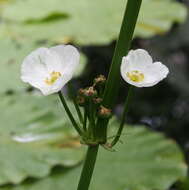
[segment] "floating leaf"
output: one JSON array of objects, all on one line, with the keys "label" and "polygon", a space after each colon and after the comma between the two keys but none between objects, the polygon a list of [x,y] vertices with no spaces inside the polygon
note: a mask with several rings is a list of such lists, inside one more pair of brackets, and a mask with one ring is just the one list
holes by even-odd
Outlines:
[{"label": "floating leaf", "polygon": [[[79,0],[75,1],[65,0],[41,0],[40,2],[37,0],[30,0],[24,1],[18,0],[8,6],[4,10],[3,18],[10,21],[8,25],[11,30],[15,32],[15,34],[29,40],[36,41],[34,40],[48,39],[55,41],[62,39],[66,40],[68,39],[79,44],[101,44],[108,43],[117,38],[119,31],[124,10],[125,0],[103,0],[105,1],[97,0],[93,1],[87,0]],[[181,4],[172,0],[160,0],[156,1],[152,0],[144,0],[142,6],[138,22],[136,29],[135,36],[144,37],[150,37],[156,34],[163,34],[171,28],[173,22],[182,22],[186,19],[187,12],[186,8]],[[66,16],[57,18],[47,22],[46,19],[53,14],[58,15],[64,15]]]},{"label": "floating leaf", "polygon": [[[131,127],[127,127],[126,132],[127,133],[124,137],[124,143],[116,146],[116,152],[110,152],[101,148],[92,180],[90,190],[104,189],[113,190],[117,189],[122,190],[150,190],[154,189],[159,190],[165,190],[178,179],[186,175],[186,166],[183,160],[183,156],[178,147],[174,142],[166,139],[160,134],[149,131],[143,127],[139,127],[135,128]],[[2,190],[53,190],[51,189],[62,190],[67,189],[72,190],[76,189],[81,170],[81,166],[68,170],[62,169],[62,171],[55,172],[50,176],[41,180],[36,181],[32,183],[25,182],[24,184],[14,187],[8,187],[0,188]]]},{"label": "floating leaf", "polygon": [[0,59],[0,78],[1,84],[0,93],[6,92],[8,91],[19,90],[24,89],[26,85],[21,81],[20,76],[20,69],[21,63],[23,59],[34,47],[35,46],[29,45],[23,47],[23,44],[18,43],[9,39],[5,38],[0,40],[0,50],[1,54]]},{"label": "floating leaf", "polygon": [[[76,133],[73,129],[63,109],[60,108],[60,102],[54,96],[48,97],[21,95],[23,96],[1,96],[0,109],[2,110],[0,117],[1,122],[0,127],[0,164],[1,168],[0,173],[0,184],[11,183],[17,184],[28,177],[40,178],[49,175],[51,168],[57,165],[61,165],[67,167],[71,167],[79,163],[83,158],[83,151]],[[73,107],[71,107],[73,114],[74,112]]]}]

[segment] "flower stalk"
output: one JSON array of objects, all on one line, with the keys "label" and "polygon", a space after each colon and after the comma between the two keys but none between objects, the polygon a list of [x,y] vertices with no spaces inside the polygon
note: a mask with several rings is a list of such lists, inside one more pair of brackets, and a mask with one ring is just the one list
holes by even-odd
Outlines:
[{"label": "flower stalk", "polygon": [[87,109],[85,105],[84,110],[84,117],[83,128],[86,133],[87,130]]},{"label": "flower stalk", "polygon": [[82,136],[82,132],[80,128],[74,118],[66,102],[62,93],[61,92],[60,90],[58,93],[60,99],[62,103],[69,118],[73,126],[80,136]]},{"label": "flower stalk", "polygon": [[127,97],[125,101],[123,115],[122,113],[121,122],[119,128],[115,137],[111,144],[111,148],[112,147],[117,144],[117,143],[119,140],[123,130],[126,118],[126,116],[129,110],[129,107],[131,100],[133,88],[131,85],[129,88]]},{"label": "flower stalk", "polygon": [[77,114],[81,124],[83,124],[84,120],[83,122],[83,116],[80,109],[78,104],[75,98],[74,97],[73,101],[75,108],[77,112]]}]

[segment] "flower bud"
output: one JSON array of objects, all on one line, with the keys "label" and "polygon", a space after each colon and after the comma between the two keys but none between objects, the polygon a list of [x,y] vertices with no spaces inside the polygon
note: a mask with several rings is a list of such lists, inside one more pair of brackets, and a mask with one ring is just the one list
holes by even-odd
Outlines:
[{"label": "flower bud", "polygon": [[78,94],[77,98],[77,102],[79,106],[84,106],[86,102],[84,97],[83,96],[79,96]]},{"label": "flower bud", "polygon": [[95,87],[89,87],[85,89],[84,90],[84,96],[87,97],[95,97],[97,95],[97,91],[93,88]]},{"label": "flower bud", "polygon": [[105,84],[106,80],[106,79],[104,75],[100,75],[94,79],[94,86],[103,85]]},{"label": "flower bud", "polygon": [[103,106],[100,106],[100,108],[98,112],[98,116],[102,118],[107,118],[107,119],[111,117],[112,115],[112,110],[107,108]]},{"label": "flower bud", "polygon": [[93,98],[93,100],[94,104],[99,105],[101,104],[102,100],[102,98]]},{"label": "flower bud", "polygon": [[78,94],[81,96],[83,96],[85,92],[85,89],[81,88],[78,90]]}]

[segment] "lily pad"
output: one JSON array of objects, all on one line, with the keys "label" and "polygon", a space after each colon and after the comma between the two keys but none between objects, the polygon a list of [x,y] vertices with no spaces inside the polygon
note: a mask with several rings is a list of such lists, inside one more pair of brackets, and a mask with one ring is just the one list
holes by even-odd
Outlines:
[{"label": "lily pad", "polygon": [[[103,0],[105,1],[97,0],[93,1],[87,0],[79,0],[75,1],[65,0],[41,0],[40,2],[37,0],[29,0],[25,1],[17,0],[10,4],[4,9],[3,18],[9,21],[7,24],[9,29],[15,33],[15,35],[32,41],[46,39],[57,42],[68,41],[84,45],[93,44],[102,44],[109,43],[117,38],[119,31],[123,15],[125,4],[125,0]],[[135,33],[135,36],[144,37],[150,37],[157,34],[162,34],[169,30],[174,22],[182,23],[185,19],[187,14],[187,9],[181,4],[172,0],[160,0],[156,1],[152,0],[144,0],[142,6],[137,25]]]},{"label": "lily pad", "polygon": [[[116,146],[116,152],[110,152],[101,148],[94,173],[91,185],[90,190],[104,189],[113,190],[117,189],[122,190],[150,190],[154,189],[159,190],[165,190],[177,180],[185,176],[187,170],[186,165],[183,160],[183,156],[177,145],[172,141],[167,139],[159,133],[155,133],[148,130],[143,127],[126,127],[126,135],[122,139],[124,143]],[[3,190],[53,190],[51,189],[62,190],[67,189],[72,190],[76,189],[81,170],[81,166],[68,170],[64,169],[53,172],[51,175],[41,180],[33,181],[33,183],[25,181],[25,183],[15,187],[13,186],[6,186],[0,189]]]},{"label": "lily pad", "polygon": [[27,86],[21,81],[20,76],[20,68],[23,58],[35,47],[31,45],[28,45],[23,48],[22,44],[16,42],[6,38],[0,40],[0,50],[1,54],[0,59],[0,78],[1,84],[0,93],[3,93],[9,91],[18,90],[22,90]]},{"label": "lily pad", "polygon": [[[18,184],[28,177],[42,178],[50,174],[52,168],[57,165],[61,165],[65,167],[72,167],[81,162],[84,153],[76,133],[73,129],[64,111],[61,107],[58,97],[50,96],[52,97],[43,97],[39,95],[17,95],[12,96],[1,96],[0,109],[2,110],[0,117],[1,124],[0,125],[0,164],[1,168],[0,173],[0,185],[10,183]],[[71,105],[72,113],[76,113],[73,107]]]}]

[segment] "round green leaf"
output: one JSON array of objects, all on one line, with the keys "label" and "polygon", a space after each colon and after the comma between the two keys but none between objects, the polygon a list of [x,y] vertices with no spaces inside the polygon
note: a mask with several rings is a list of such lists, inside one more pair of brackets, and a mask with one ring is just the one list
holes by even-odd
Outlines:
[{"label": "round green leaf", "polygon": [[[104,189],[113,190],[119,189],[120,190],[165,190],[178,179],[184,177],[186,174],[186,165],[183,161],[183,156],[177,145],[172,141],[167,139],[159,133],[155,133],[148,130],[143,127],[127,127],[126,134],[122,140],[124,139],[123,144],[116,145],[116,152],[110,152],[101,148],[92,180],[90,190]],[[81,170],[81,166],[73,169],[67,170],[64,169],[56,171],[51,175],[46,178],[30,183],[26,182],[23,184],[16,187],[5,187],[0,190],[53,190],[51,189],[62,190],[67,189],[72,190],[76,189]]]},{"label": "round green leaf", "polygon": [[23,44],[17,42],[9,39],[10,38],[3,38],[5,39],[0,38],[0,50],[1,54],[0,59],[0,78],[1,84],[0,93],[3,93],[7,91],[14,90],[22,90],[27,86],[21,81],[20,76],[20,69],[22,61],[27,54],[34,49],[34,45],[30,44],[31,45],[28,44],[23,47]]},{"label": "round green leaf", "polygon": [[[24,1],[18,0],[13,3],[9,4],[4,10],[3,18],[12,22],[8,24],[10,29],[14,32],[16,36],[21,36],[26,39],[34,41],[35,40],[47,39],[52,41],[65,42],[69,41],[84,45],[91,44],[99,44],[108,43],[117,38],[120,28],[125,5],[125,0],[97,0],[93,1],[89,0],[79,0],[75,1],[65,0],[41,0],[40,2],[37,0],[30,0]],[[182,22],[186,19],[187,12],[186,8],[181,4],[172,0],[160,0],[156,1],[152,0],[144,0],[143,2],[136,29],[135,36],[144,37],[150,37],[156,34],[162,34],[169,30],[174,22]]]}]

